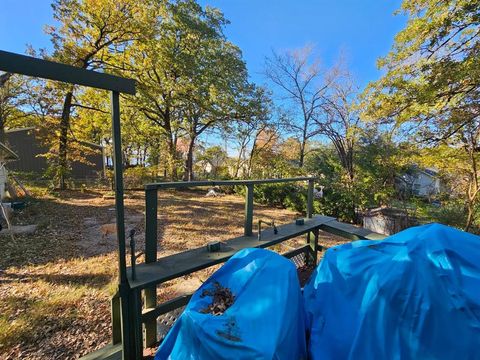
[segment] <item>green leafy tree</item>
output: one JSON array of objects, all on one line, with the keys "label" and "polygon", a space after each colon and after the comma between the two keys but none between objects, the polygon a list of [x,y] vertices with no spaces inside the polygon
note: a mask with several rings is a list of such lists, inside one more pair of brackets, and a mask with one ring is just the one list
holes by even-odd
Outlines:
[{"label": "green leafy tree", "polygon": [[390,204],[396,197],[395,178],[404,171],[411,162],[412,151],[408,144],[397,144],[392,141],[388,134],[379,132],[376,128],[364,129],[358,138],[354,161],[355,181],[351,181],[350,176],[338,156],[336,147],[332,145],[323,145],[318,147],[307,157],[306,168],[308,172],[316,175],[319,179],[320,184],[323,188],[324,197],[316,201],[317,211],[324,214],[338,217],[346,221],[359,222],[358,212],[374,207]]},{"label": "green leafy tree", "polygon": [[198,161],[203,161],[211,165],[211,170],[210,174],[213,179],[218,178],[219,175],[227,175],[226,168],[228,157],[228,155],[224,149],[220,146],[216,145],[205,149],[203,153],[198,155]]},{"label": "green leafy tree", "polygon": [[455,194],[464,199],[466,218],[465,228],[470,229],[474,221],[477,204],[478,188],[477,160],[478,156],[478,125],[480,114],[480,2],[471,0],[453,0],[440,2],[431,0],[404,0],[400,9],[408,18],[407,26],[396,36],[394,45],[390,53],[379,61],[379,66],[386,72],[382,78],[369,86],[364,95],[367,116],[375,120],[394,123],[397,128],[412,131],[417,140],[421,142],[424,156],[420,159],[442,170],[445,178],[457,178],[455,187],[463,189]]},{"label": "green leafy tree", "polygon": [[26,104],[26,100],[24,94],[26,82],[24,78],[8,73],[0,73],[0,142],[5,142],[5,130],[15,124],[19,118],[23,118],[28,115],[19,109]]},{"label": "green leafy tree", "polygon": [[[459,131],[434,147],[427,147],[422,150],[417,162],[426,166],[433,167],[439,170],[442,177],[450,191],[450,197],[463,199],[465,217],[463,226],[466,231],[474,230],[478,230],[480,225],[478,217],[478,213],[480,200],[479,194],[480,190],[480,175],[479,162],[480,158],[479,149],[480,122],[476,121],[468,124]],[[454,224],[460,226],[463,224]]]},{"label": "green leafy tree", "polygon": [[[394,45],[391,51],[386,57],[379,60],[379,67],[385,71],[385,75],[378,81],[370,85],[366,93],[366,103],[370,117],[376,120],[394,120],[398,124],[412,124],[428,140],[436,140],[448,138],[479,116],[480,52],[480,2],[473,0],[453,0],[440,2],[431,0],[404,0],[400,11],[408,16],[407,26],[396,36]],[[451,115],[456,111],[466,112],[465,117],[458,118]]]},{"label": "green leafy tree", "polygon": [[185,180],[193,180],[193,155],[196,142],[205,132],[226,122],[248,116],[255,101],[256,90],[247,80],[248,74],[239,48],[226,40],[223,31],[228,22],[220,11],[209,7],[203,8],[193,0],[184,0],[166,3],[164,7],[152,16],[156,18],[156,23],[151,33],[135,44],[129,53],[129,58],[135,69],[134,75],[138,81],[138,95],[133,102],[151,123],[158,126],[167,145],[170,177],[174,179],[179,178],[178,169],[182,161],[179,151],[179,140],[182,139],[181,144],[188,143],[185,159]]},{"label": "green leafy tree", "polygon": [[[187,106],[184,119],[181,123],[181,128],[186,132],[188,140],[188,148],[186,156],[184,180],[189,181],[194,180],[193,166],[193,156],[196,143],[199,137],[205,132],[214,128],[223,128],[237,122],[249,122],[265,113],[264,105],[265,99],[265,93],[262,89],[248,83],[246,70],[239,51],[224,53],[225,46],[218,43],[217,47],[222,50],[214,55],[213,61],[207,65],[200,65],[199,69],[203,72],[209,71],[208,76],[195,77],[202,80],[188,96],[185,102]],[[218,76],[218,72],[222,73],[222,76]]]},{"label": "green leafy tree", "polygon": [[[45,56],[49,59],[85,69],[116,71],[118,67],[118,60],[115,56],[123,51],[125,47],[135,39],[143,28],[140,24],[147,19],[141,14],[145,14],[146,7],[139,6],[142,2],[130,0],[55,0],[52,5],[54,18],[59,25],[47,27],[47,32],[50,36],[54,49],[51,55]],[[61,188],[65,188],[65,178],[69,170],[69,146],[71,135],[71,114],[79,104],[75,103],[75,95],[76,89],[73,85],[58,85],[63,97],[63,103],[59,121],[57,125],[57,142],[58,148],[51,153],[56,154],[53,166]]]}]

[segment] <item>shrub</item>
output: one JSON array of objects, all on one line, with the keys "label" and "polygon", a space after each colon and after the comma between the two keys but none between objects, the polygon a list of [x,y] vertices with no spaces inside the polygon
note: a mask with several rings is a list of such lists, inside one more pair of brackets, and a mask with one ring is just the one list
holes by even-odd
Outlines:
[{"label": "shrub", "polygon": [[156,179],[154,171],[151,168],[138,166],[136,167],[132,167],[124,169],[124,187],[128,189],[139,188],[143,187],[146,183],[154,182]]},{"label": "shrub", "polygon": [[[287,208],[297,212],[304,213],[306,212],[307,197],[307,189],[304,187],[289,183],[282,183],[278,184],[263,184],[254,186],[254,199],[257,203],[277,207]],[[236,186],[234,191],[238,194],[245,195],[245,186]]]}]

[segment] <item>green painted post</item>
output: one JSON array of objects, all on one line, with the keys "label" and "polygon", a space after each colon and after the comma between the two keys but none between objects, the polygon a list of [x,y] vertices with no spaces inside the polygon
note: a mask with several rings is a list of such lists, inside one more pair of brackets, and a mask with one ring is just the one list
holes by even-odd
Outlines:
[{"label": "green painted post", "polygon": [[307,201],[307,207],[306,211],[307,215],[307,218],[312,218],[313,214],[313,208],[314,188],[314,181],[315,180],[312,179],[308,180],[308,184]]},{"label": "green painted post", "polygon": [[124,360],[129,360],[134,359],[134,354],[132,351],[135,345],[131,336],[129,318],[130,320],[129,297],[129,285],[127,280],[126,265],[125,233],[124,212],[123,166],[121,140],[120,115],[120,106],[119,93],[116,91],[112,91],[111,96],[112,126],[112,133],[114,153],[113,159],[114,167],[115,191],[116,225],[118,245],[119,283],[119,292],[121,300],[122,347],[123,349],[122,355]]},{"label": "green painted post", "polygon": [[[313,206],[314,186],[314,180],[309,178],[308,182],[307,199],[307,203],[306,214],[307,218],[312,218],[313,216]],[[311,232],[307,232],[307,242],[313,249],[312,243],[312,239]]]},{"label": "green painted post", "polygon": [[158,222],[157,217],[158,207],[157,188],[150,188],[145,191],[146,198],[145,233],[145,262],[148,263],[155,262],[157,259],[157,232]]},{"label": "green painted post", "polygon": [[312,248],[313,252],[313,264],[316,266],[318,258],[318,248],[319,230],[317,229],[313,231],[314,235],[314,239],[313,243],[310,243],[310,247]]},{"label": "green painted post", "polygon": [[132,330],[132,336],[135,340],[132,348],[133,358],[138,360],[143,358],[142,337],[142,323],[141,318],[142,310],[141,291],[135,290],[130,291],[130,303],[133,310],[130,312],[131,316]]},{"label": "green painted post", "polygon": [[246,186],[245,203],[245,214],[244,235],[247,236],[252,236],[253,232],[253,207],[254,189],[254,185],[252,184],[247,184]]},{"label": "green painted post", "polygon": [[[157,241],[158,243],[157,233],[158,219],[157,221],[158,211],[158,199],[157,188],[148,188],[146,191],[146,206],[145,229],[145,263],[157,262]],[[153,346],[157,340],[157,329],[156,318],[145,321],[144,326],[144,341],[143,345],[145,348]],[[156,286],[153,286],[144,290],[144,305],[146,309],[156,307],[157,303],[157,295]]]}]

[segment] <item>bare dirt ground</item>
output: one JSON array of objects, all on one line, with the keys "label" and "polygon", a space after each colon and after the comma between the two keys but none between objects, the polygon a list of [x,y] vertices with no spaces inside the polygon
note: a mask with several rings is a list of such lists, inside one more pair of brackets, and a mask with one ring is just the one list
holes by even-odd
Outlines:
[{"label": "bare dirt ground", "polygon": [[[53,196],[40,189],[36,189],[34,199],[30,201],[27,207],[15,216],[14,225],[38,224],[35,234],[20,234],[13,237],[0,235],[0,359],[76,359],[110,342],[110,299],[116,288],[117,263],[115,234],[104,230],[115,222],[114,201],[101,191],[75,192],[64,192]],[[214,198],[205,197],[204,193],[171,191],[159,194],[159,257],[205,245],[208,241],[229,239],[243,233],[244,198],[232,195]],[[136,228],[137,249],[142,250],[144,243],[144,192],[131,192],[126,194],[126,228]],[[195,291],[215,269],[211,268],[167,283],[160,288],[159,301]],[[287,210],[267,208],[255,204],[255,219],[274,220],[278,224],[292,221],[299,215]],[[321,234],[320,244],[329,247],[346,241],[328,234]],[[285,246],[294,246],[294,241]]]}]

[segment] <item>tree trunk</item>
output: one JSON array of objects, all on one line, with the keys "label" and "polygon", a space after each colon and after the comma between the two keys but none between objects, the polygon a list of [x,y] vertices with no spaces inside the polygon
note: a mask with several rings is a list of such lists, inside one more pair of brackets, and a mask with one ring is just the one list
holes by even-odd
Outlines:
[{"label": "tree trunk", "polygon": [[193,164],[193,156],[195,140],[195,136],[192,136],[190,140],[188,149],[187,156],[185,163],[185,166],[184,181],[193,181],[194,179]]},{"label": "tree trunk", "polygon": [[304,132],[304,135],[302,139],[302,141],[300,145],[299,163],[299,167],[302,168],[304,164],[305,151],[306,143],[306,135]]},{"label": "tree trunk", "polygon": [[67,158],[68,148],[68,132],[70,125],[70,115],[73,96],[73,90],[69,90],[65,96],[64,101],[61,118],[60,125],[59,149],[58,156],[58,167],[57,172],[59,179],[59,188],[63,190],[66,186],[65,179],[68,169],[68,162]]},{"label": "tree trunk", "polygon": [[178,179],[178,175],[176,163],[177,154],[176,156],[177,151],[175,142],[171,135],[168,138],[168,158],[169,156],[168,163],[168,169],[170,173],[171,180],[175,180],[174,181]]},{"label": "tree trunk", "polygon": [[239,175],[240,167],[242,162],[243,150],[241,150],[237,158],[236,165],[235,163],[234,176],[233,174],[234,179],[237,179]]},{"label": "tree trunk", "polygon": [[253,161],[256,151],[256,140],[258,137],[258,133],[255,138],[254,145],[252,146],[252,150],[251,150],[249,159],[248,164],[247,174],[249,178],[251,177],[253,168]]},{"label": "tree trunk", "polygon": [[475,209],[476,201],[479,189],[478,178],[477,164],[477,160],[475,156],[477,145],[476,141],[478,134],[474,134],[476,135],[470,137],[471,143],[467,150],[470,158],[471,164],[471,169],[470,182],[467,193],[467,219],[464,231],[469,231],[474,223],[475,217]]},{"label": "tree trunk", "polygon": [[1,143],[5,143],[5,121],[4,117],[0,111],[0,141]]},{"label": "tree trunk", "polygon": [[467,202],[467,218],[464,230],[468,232],[471,228],[473,223],[474,217],[474,201],[473,201],[469,199]]}]

